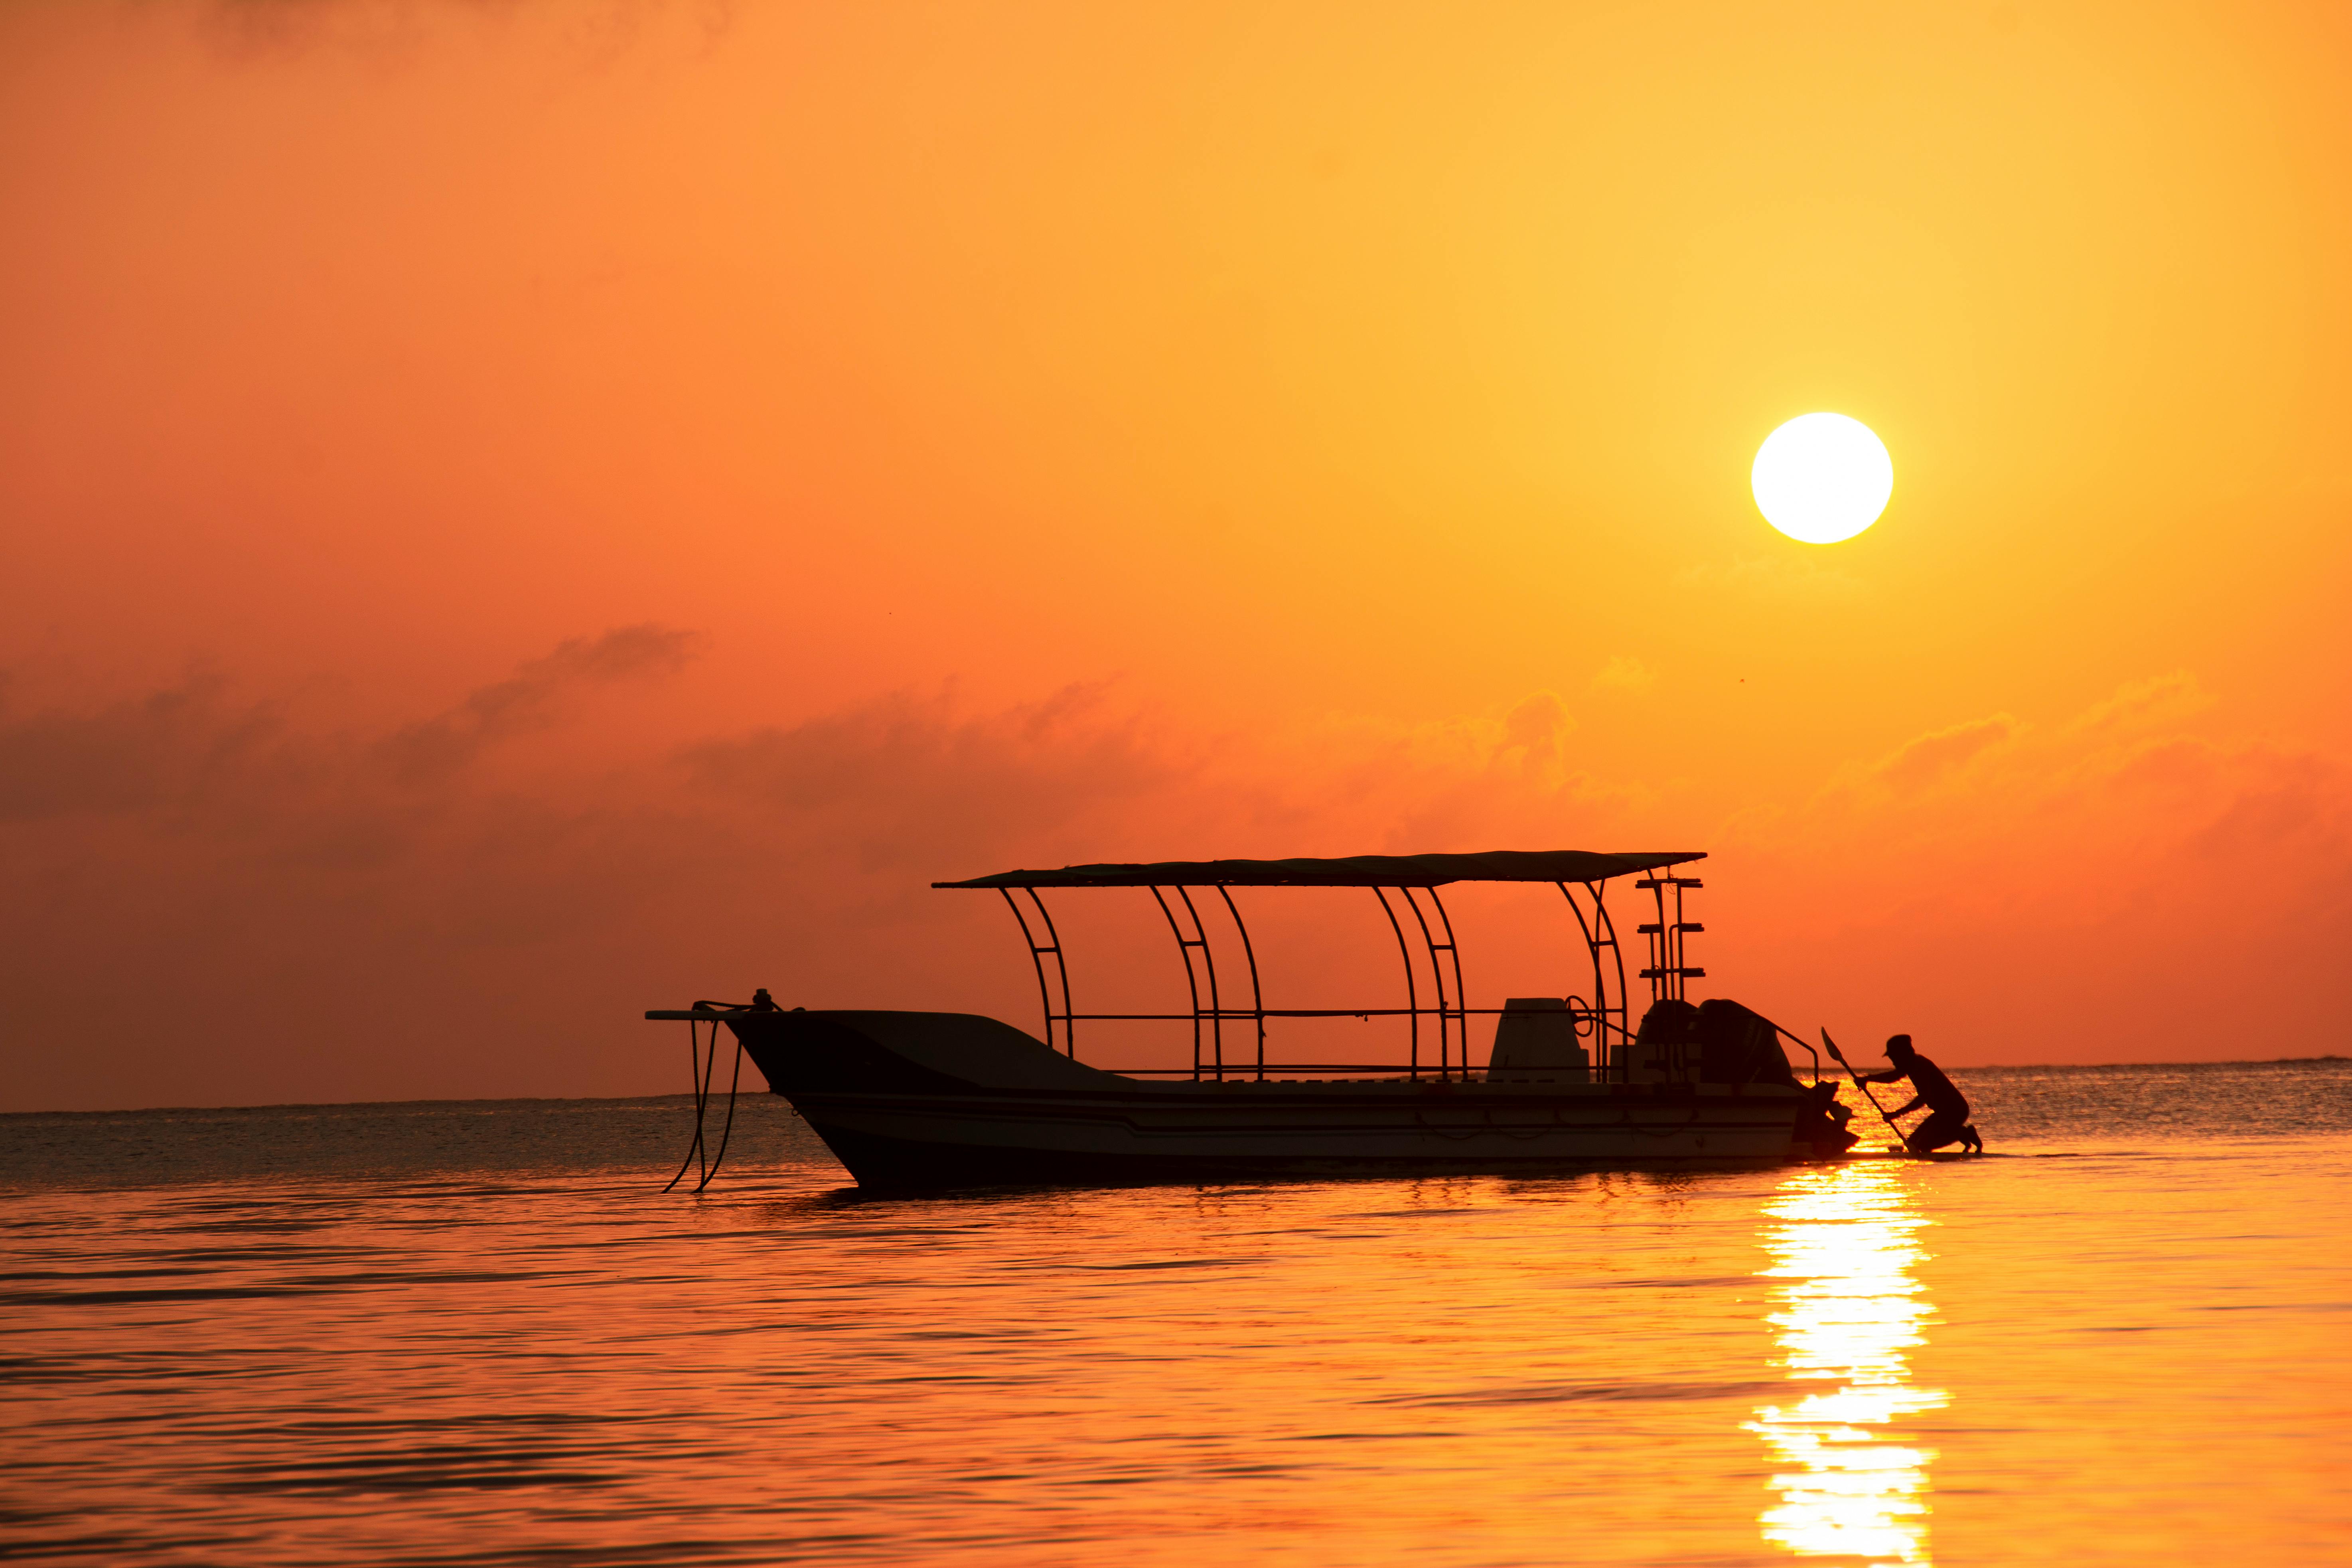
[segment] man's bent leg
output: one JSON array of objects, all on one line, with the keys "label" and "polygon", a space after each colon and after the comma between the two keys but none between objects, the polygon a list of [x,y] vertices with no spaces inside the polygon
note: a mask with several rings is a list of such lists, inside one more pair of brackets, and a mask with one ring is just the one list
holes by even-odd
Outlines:
[{"label": "man's bent leg", "polygon": [[1948,1111],[1938,1110],[1932,1113],[1908,1134],[1906,1140],[1906,1147],[1914,1153],[1924,1153],[1962,1140],[1967,1132],[1965,1118]]}]

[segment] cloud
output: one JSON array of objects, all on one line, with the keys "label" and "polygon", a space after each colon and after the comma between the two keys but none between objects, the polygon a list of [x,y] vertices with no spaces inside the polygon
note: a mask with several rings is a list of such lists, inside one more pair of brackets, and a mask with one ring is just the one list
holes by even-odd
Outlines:
[{"label": "cloud", "polygon": [[2340,868],[2352,863],[2345,849],[2352,838],[2352,790],[2342,768],[2314,755],[2280,754],[2264,747],[2218,758],[2229,784],[2225,803],[2189,839],[2197,852],[2217,862],[2254,868],[2276,865],[2284,858]]},{"label": "cloud", "polygon": [[568,640],[546,657],[526,663],[513,678],[478,689],[448,712],[403,728],[382,742],[379,752],[396,777],[412,784],[444,778],[470,763],[486,749],[500,742],[549,727],[560,720],[569,700],[583,690],[625,682],[656,679],[676,674],[696,655],[701,640],[698,635],[648,624],[614,629],[596,638]]},{"label": "cloud", "polygon": [[[2352,1007],[2352,972],[2335,961],[2352,928],[2352,773],[2322,753],[2200,732],[2213,706],[2189,675],[2131,681],[2074,717],[2032,726],[2005,713],[1936,728],[1871,763],[1850,765],[1802,807],[1747,812],[1731,826],[1722,857],[1741,866],[1724,927],[1740,945],[1720,972],[1751,976],[1766,1005],[1861,1010],[1893,1029],[1914,1018],[1969,1060],[2161,1060],[2300,1054],[2340,1048],[2343,1014]],[[1803,921],[1769,923],[1750,934],[1739,905],[1769,888],[1772,910],[1809,910]]]},{"label": "cloud", "polygon": [[[1030,862],[1192,851],[1222,841],[1211,816],[1250,809],[1232,794],[1196,787],[1200,755],[1169,743],[1146,715],[1087,686],[992,711],[967,711],[951,693],[889,695],[803,721],[634,751],[625,731],[604,737],[594,767],[575,765],[599,696],[680,673],[700,639],[670,627],[632,626],[567,641],[437,714],[375,728],[307,724],[208,674],[120,699],[26,707],[0,720],[0,841],[15,886],[0,935],[0,990],[11,1047],[73,1034],[90,1051],[45,1055],[0,1090],[15,1104],[187,1103],[488,1092],[627,1092],[643,1074],[582,1068],[574,1053],[669,994],[715,994],[746,973],[791,980],[805,993],[971,1002],[948,994],[987,944],[938,937],[976,911],[928,890],[928,881]],[[562,738],[563,771],[479,766],[494,747],[528,763],[541,737]],[[918,977],[905,973],[910,948],[937,953]]]},{"label": "cloud", "polygon": [[2005,713],[1949,726],[1912,740],[1870,767],[1870,773],[1898,791],[1912,791],[1932,784],[1960,770],[1984,752],[2009,742],[2021,729],[2016,720]]},{"label": "cloud", "polygon": [[[48,867],[59,886],[108,882],[151,907],[212,900],[239,889],[270,910],[362,898],[385,920],[446,921],[436,889],[467,889],[475,904],[513,906],[514,889],[481,887],[474,868],[512,858],[519,847],[539,844],[547,862],[522,879],[531,887],[576,883],[565,835],[619,804],[585,791],[560,801],[519,795],[468,777],[468,767],[489,749],[561,727],[604,689],[675,676],[693,652],[695,634],[641,625],[566,642],[441,713],[373,736],[329,727],[297,728],[275,703],[236,698],[226,679],[208,674],[78,710],[58,707],[0,724],[0,823],[44,824],[37,838],[19,837],[18,851]],[[561,924],[572,921],[553,898],[544,905]]]},{"label": "cloud", "polygon": [[[2143,974],[2197,968],[2214,933],[2179,921],[2181,909],[2238,909],[2257,949],[2323,976],[2352,904],[2352,782],[2326,759],[2188,731],[2182,702],[2126,687],[2094,710],[2147,718],[2029,726],[2004,712],[1935,729],[1790,806],[1711,821],[1681,795],[1575,755],[1576,723],[1558,692],[1428,721],[1343,719],[1276,736],[1187,731],[1108,685],[1074,685],[1031,701],[976,707],[952,688],[886,694],[812,715],[653,747],[619,726],[594,739],[599,698],[688,670],[696,637],[638,626],[567,641],[436,714],[373,726],[310,722],[209,672],[95,702],[17,700],[0,716],[0,847],[14,878],[0,955],[17,1106],[632,1090],[647,1086],[635,1013],[667,999],[776,984],[811,1005],[949,1006],[1027,1018],[1026,973],[985,902],[929,892],[931,879],[1080,861],[1697,842],[1717,851],[1727,912],[1709,956],[1732,994],[1900,993],[1907,1008],[1949,977],[1947,1027],[2004,997],[2044,994],[2045,1010],[2001,1023],[2006,1049],[2063,1057],[2082,1017],[2132,1018],[2148,1040],[2213,1039],[2234,990],[2187,1002],[2126,992]],[[1301,925],[1280,948],[1285,986],[1340,991],[1361,956]],[[1086,961],[1092,994],[1167,979],[1157,948]],[[2280,1025],[2320,1017],[2344,983],[2321,979]],[[40,1054],[26,1044],[70,1035],[87,1050]],[[548,745],[562,772],[528,765]]]},{"label": "cloud", "polygon": [[1041,851],[1055,839],[1091,838],[1111,857],[1134,858],[1140,849],[1116,847],[1079,826],[1124,813],[1138,798],[1169,790],[1192,774],[1198,764],[1155,743],[1140,716],[1111,710],[1103,685],[1073,685],[1045,700],[983,715],[961,713],[951,688],[929,696],[897,693],[788,727],[768,727],[688,746],[678,759],[699,791],[765,812],[781,831],[803,833],[811,842],[850,851],[865,870],[912,864],[942,868],[1005,853]]},{"label": "cloud", "polygon": [[2097,703],[2068,725],[2069,731],[2084,734],[2134,730],[2188,717],[2212,706],[2214,700],[2188,671],[2178,671],[2124,685],[2112,696]]},{"label": "cloud", "polygon": [[555,6],[530,6],[518,0],[212,0],[194,8],[198,33],[218,54],[240,61],[295,60],[326,49],[376,65],[411,63],[447,36],[454,23],[471,23],[478,34],[507,33],[535,24],[555,47],[559,64],[606,68],[667,26],[704,54],[717,47],[731,29],[735,15],[734,0],[580,0]]},{"label": "cloud", "polygon": [[51,710],[0,722],[0,820],[26,820],[87,815],[119,815],[162,807],[181,808],[249,773],[280,731],[278,721],[267,705],[233,706],[218,676],[195,673],[166,688],[83,712]]},{"label": "cloud", "polygon": [[1548,778],[1558,775],[1565,762],[1563,747],[1566,736],[1575,729],[1575,721],[1559,696],[1548,691],[1532,694],[1513,707],[1503,722],[1503,749],[1517,752],[1521,767],[1530,775]]}]

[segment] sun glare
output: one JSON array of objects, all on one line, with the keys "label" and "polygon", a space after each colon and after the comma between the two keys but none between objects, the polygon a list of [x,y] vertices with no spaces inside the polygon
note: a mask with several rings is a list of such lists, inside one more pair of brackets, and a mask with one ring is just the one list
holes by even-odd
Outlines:
[{"label": "sun glare", "polygon": [[1757,503],[1768,522],[1787,536],[1809,543],[1832,543],[1851,538],[1869,528],[1884,511],[1892,492],[1893,476],[1890,454],[1875,434],[1861,422],[1839,414],[1820,411],[1791,419],[1772,432],[1758,449],[1750,480]]}]

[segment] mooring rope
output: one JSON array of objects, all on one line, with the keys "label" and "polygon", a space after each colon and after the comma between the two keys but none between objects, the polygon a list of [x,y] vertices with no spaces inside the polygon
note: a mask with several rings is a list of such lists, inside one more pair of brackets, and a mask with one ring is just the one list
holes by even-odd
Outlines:
[{"label": "mooring rope", "polygon": [[[695,1164],[704,1149],[703,1130],[705,1094],[699,1032],[698,1022],[689,1018],[689,1086],[695,1102],[696,1119],[694,1135],[681,1165],[662,1191],[666,1193],[674,1189],[689,1167]],[[717,1026],[714,1021],[714,1037]]]},{"label": "mooring rope", "polygon": [[[720,1142],[711,1159],[709,1170],[698,1186],[698,1193],[707,1186],[718,1173],[723,1162],[730,1137],[743,1052],[741,1043],[739,1037],[731,1070],[730,1094]],[[715,1065],[718,1024],[713,1024],[712,1056]]]},{"label": "mooring rope", "polygon": [[[740,1036],[731,1072],[727,1114],[717,1151],[706,1158],[707,1145],[705,1129],[721,1020],[711,1018],[711,1037],[707,1056],[701,1047],[698,1020],[689,1017],[689,1078],[695,1110],[695,1129],[691,1144],[678,1170],[662,1190],[666,1193],[675,1189],[690,1167],[699,1165],[697,1194],[706,1189],[720,1169],[730,1138],[743,1051]],[[697,1000],[691,1011],[744,1012],[757,1010],[758,1004],[735,1005]]]}]

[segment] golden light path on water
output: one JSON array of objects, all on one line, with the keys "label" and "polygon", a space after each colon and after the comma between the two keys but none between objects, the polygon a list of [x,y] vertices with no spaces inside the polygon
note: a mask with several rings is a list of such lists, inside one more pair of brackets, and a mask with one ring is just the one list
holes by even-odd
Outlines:
[{"label": "golden light path on water", "polygon": [[1901,1439],[1895,1424],[1948,1404],[1948,1394],[1912,1384],[1907,1354],[1921,1342],[1935,1310],[1911,1270],[1923,1256],[1916,1235],[1928,1222],[1914,1209],[1900,1170],[1888,1163],[1859,1163],[1797,1172],[1765,1212],[1774,1222],[1760,1237],[1771,1262],[1760,1274],[1772,1282],[1770,1314],[1793,1400],[1759,1406],[1749,1425],[1781,1467],[1769,1480],[1779,1498],[1759,1515],[1764,1538],[1801,1557],[1829,1557],[1876,1565],[1929,1563],[1929,1468],[1936,1452]]}]

